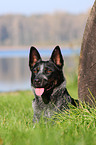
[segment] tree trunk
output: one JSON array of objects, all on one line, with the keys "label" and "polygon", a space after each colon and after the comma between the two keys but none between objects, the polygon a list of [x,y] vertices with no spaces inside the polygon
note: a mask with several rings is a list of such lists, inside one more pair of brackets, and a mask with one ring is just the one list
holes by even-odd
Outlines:
[{"label": "tree trunk", "polygon": [[96,0],[95,0],[94,4],[91,10],[91,12],[87,21],[86,28],[85,26],[85,31],[83,37],[82,45],[81,47],[80,58],[79,67],[78,84],[78,95],[80,100],[90,104],[91,105],[95,105],[96,103]]}]

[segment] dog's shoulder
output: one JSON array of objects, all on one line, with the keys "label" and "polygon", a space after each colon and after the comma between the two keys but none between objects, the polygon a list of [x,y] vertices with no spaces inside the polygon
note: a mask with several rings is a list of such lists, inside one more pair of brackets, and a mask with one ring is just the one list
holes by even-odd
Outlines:
[{"label": "dog's shoulder", "polygon": [[[55,93],[55,97],[57,97],[57,101],[56,104],[60,104],[56,106],[61,106],[59,107],[61,111],[62,109],[66,108],[66,109],[69,108],[69,104],[70,104],[74,106],[77,107],[79,105],[79,101],[78,100],[76,100],[70,96],[70,94],[68,93],[67,88],[63,88],[63,87],[60,90],[57,90],[57,92]],[[57,93],[57,94],[56,93]]]},{"label": "dog's shoulder", "polygon": [[64,95],[69,103],[70,103],[74,106],[77,107],[79,105],[79,101],[71,97],[68,92],[66,88],[65,89],[65,94]]}]

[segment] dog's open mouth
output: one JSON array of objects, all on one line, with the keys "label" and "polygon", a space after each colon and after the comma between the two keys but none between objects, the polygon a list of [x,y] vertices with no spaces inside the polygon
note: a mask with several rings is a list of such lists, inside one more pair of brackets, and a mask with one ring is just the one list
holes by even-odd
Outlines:
[{"label": "dog's open mouth", "polygon": [[35,94],[40,97],[40,95],[41,97],[45,90],[48,91],[52,88],[52,84],[49,88],[49,86],[46,88],[36,88],[35,90]]},{"label": "dog's open mouth", "polygon": [[35,94],[40,97],[43,95],[44,91],[46,92],[51,90],[53,88],[54,84],[55,83],[49,83],[51,84],[47,84],[47,86],[43,88],[44,87],[40,88],[35,88]]},{"label": "dog's open mouth", "polygon": [[[52,93],[52,89],[54,85],[54,83],[49,83],[51,84],[47,84],[47,86],[43,88],[44,87],[40,88],[35,88],[35,93],[38,97],[42,97],[44,103],[47,104],[49,103],[50,99],[50,94]],[[47,97],[46,98],[46,96],[47,96]]]},{"label": "dog's open mouth", "polygon": [[41,96],[44,92],[44,88],[37,88],[36,87],[35,92],[37,96]]}]

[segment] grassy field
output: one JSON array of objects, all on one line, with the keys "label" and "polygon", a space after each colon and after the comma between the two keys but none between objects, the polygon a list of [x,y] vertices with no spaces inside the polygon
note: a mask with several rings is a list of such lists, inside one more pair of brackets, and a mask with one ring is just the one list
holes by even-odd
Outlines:
[{"label": "grassy field", "polygon": [[[4,93],[0,94],[0,145],[96,145],[96,109],[88,108],[88,106],[83,107],[79,108],[72,108],[67,112],[61,112],[63,113],[57,115],[55,120],[52,119],[52,118],[47,121],[49,122],[45,122],[42,118],[39,123],[33,124],[32,121],[33,114],[32,107],[32,102],[33,96],[31,91],[22,91],[24,92]],[[68,84],[67,86],[71,96],[75,96],[76,99],[77,95],[77,83],[73,81],[73,84]]]}]

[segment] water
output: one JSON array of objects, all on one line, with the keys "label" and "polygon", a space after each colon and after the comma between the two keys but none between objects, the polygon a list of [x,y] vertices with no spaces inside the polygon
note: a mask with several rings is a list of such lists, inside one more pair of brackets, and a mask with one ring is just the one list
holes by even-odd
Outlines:
[{"label": "water", "polygon": [[[24,58],[28,57],[29,53],[29,50],[13,50],[15,51],[12,50],[10,51],[0,51],[0,58],[7,58],[5,57],[10,58],[19,57],[23,58],[26,57]],[[80,49],[73,50],[71,49],[65,49],[61,50],[61,51],[64,56],[68,56],[76,54],[74,55],[78,54],[77,55],[80,53]],[[42,57],[49,57],[51,55],[52,51],[53,50],[47,49],[40,49],[39,51]]]},{"label": "water", "polygon": [[[29,50],[18,50],[14,51],[0,51],[0,92],[4,92],[20,90],[24,90],[31,89],[31,84],[30,80],[31,76],[28,64]],[[66,63],[70,68],[74,66],[74,61],[72,58],[70,61],[69,56],[79,55],[80,50],[79,49],[75,50],[69,49],[65,49],[67,50],[62,50],[62,53],[64,57]],[[42,49],[44,50],[39,50],[41,57],[46,58],[50,58],[52,51],[53,50],[46,49]]]}]

